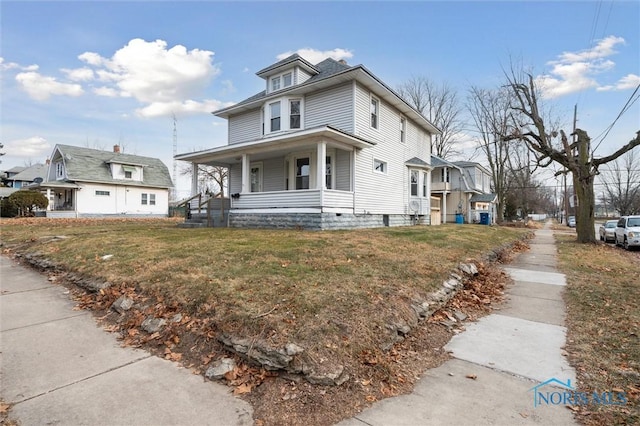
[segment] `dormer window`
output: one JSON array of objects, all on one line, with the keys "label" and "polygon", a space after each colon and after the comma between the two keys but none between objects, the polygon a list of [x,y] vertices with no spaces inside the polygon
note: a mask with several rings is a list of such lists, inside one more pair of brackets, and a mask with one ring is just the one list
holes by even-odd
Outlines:
[{"label": "dormer window", "polygon": [[59,179],[64,178],[64,166],[62,162],[57,162],[56,165],[56,178]]},{"label": "dormer window", "polygon": [[276,77],[273,77],[271,80],[271,91],[276,91],[280,89],[280,82],[281,84],[280,76]]},{"label": "dormer window", "polygon": [[287,88],[293,85],[294,78],[293,75],[293,71],[289,71],[282,74],[272,76],[269,80],[269,84],[268,88],[269,92],[274,92],[281,89]]}]

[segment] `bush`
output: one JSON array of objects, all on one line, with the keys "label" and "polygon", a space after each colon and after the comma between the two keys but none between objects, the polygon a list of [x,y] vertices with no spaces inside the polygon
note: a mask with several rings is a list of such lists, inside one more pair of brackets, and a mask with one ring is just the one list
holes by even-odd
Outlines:
[{"label": "bush", "polygon": [[14,209],[15,209],[18,216],[33,216],[36,209],[45,209],[48,205],[49,201],[45,195],[38,191],[28,190],[22,190],[12,193],[8,198],[9,205]]}]

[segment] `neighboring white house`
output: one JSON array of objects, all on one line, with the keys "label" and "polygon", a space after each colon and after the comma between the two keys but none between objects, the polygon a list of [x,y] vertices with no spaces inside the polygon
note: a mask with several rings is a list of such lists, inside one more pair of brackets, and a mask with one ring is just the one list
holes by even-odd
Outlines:
[{"label": "neighboring white house", "polygon": [[152,217],[153,216],[168,216],[168,205],[169,189],[173,186],[167,166],[158,159],[121,153],[118,145],[114,146],[113,152],[66,145],[56,145],[50,158],[50,163],[44,181],[26,186],[31,189],[40,189],[49,198],[49,205],[47,209],[47,217],[100,217],[120,215]]},{"label": "neighboring white house", "polygon": [[[440,131],[361,64],[351,67],[343,61],[328,59],[314,65],[295,54],[258,72],[257,76],[264,80],[265,90],[230,107],[213,113],[228,120],[228,143],[224,146],[203,151],[178,155],[175,159],[191,162],[195,172],[198,164],[228,167],[231,199],[228,224],[233,227],[299,227],[315,229],[327,229],[405,225],[430,222],[431,137]],[[197,192],[197,173],[193,174],[192,195]]]},{"label": "neighboring white house", "polygon": [[441,218],[441,223],[453,223],[461,220],[466,223],[481,223],[481,213],[488,213],[491,224],[495,222],[497,195],[491,192],[491,173],[479,163],[462,161],[450,162],[432,155],[431,163],[434,168],[432,175],[432,194],[440,206]]}]

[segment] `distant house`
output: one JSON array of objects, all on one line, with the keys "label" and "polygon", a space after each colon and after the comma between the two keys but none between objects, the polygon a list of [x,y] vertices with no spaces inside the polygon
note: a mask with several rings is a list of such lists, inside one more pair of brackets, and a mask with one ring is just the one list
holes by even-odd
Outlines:
[{"label": "distant house", "polygon": [[159,159],[121,153],[119,146],[115,145],[112,152],[66,145],[56,145],[50,157],[50,161],[44,181],[26,186],[30,189],[38,189],[45,193],[50,202],[46,213],[47,217],[100,217],[120,215],[149,217],[156,216],[168,216],[169,193],[172,183],[168,168]]},{"label": "distant house", "polygon": [[45,164],[37,164],[27,167],[15,167],[5,172],[7,177],[4,179],[8,186],[15,189],[19,189],[34,182],[44,180],[49,166]]},{"label": "distant house", "polygon": [[466,223],[479,223],[481,218],[480,213],[489,213],[491,221],[495,223],[497,195],[491,192],[491,173],[479,163],[462,161],[450,162],[432,155],[431,162],[433,167],[431,188],[433,197],[437,199],[440,209],[442,223],[452,223],[461,220]]},{"label": "distant house", "polygon": [[[314,65],[295,54],[256,72],[266,89],[234,105],[213,113],[229,122],[227,145],[198,152],[177,155],[176,159],[191,162],[195,172],[199,164],[225,167],[229,169],[229,192],[232,196],[228,213],[228,225],[234,227],[299,227],[313,229],[328,229],[407,225],[415,223],[429,224],[431,215],[430,172],[431,137],[440,131],[363,65],[350,66],[346,62],[327,59]],[[193,179],[192,196],[197,193],[197,180]]]}]

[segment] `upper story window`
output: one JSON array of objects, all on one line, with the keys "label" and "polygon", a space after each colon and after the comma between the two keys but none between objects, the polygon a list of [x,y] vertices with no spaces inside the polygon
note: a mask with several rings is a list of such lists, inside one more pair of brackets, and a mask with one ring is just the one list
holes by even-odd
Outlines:
[{"label": "upper story window", "polygon": [[64,178],[64,166],[62,162],[57,162],[56,165],[56,178]]},{"label": "upper story window", "polygon": [[450,178],[449,169],[445,167],[441,171],[441,181],[444,182],[448,183],[450,182]]},{"label": "upper story window", "polygon": [[273,76],[269,79],[270,85],[269,83],[268,90],[269,92],[273,92],[278,90],[292,86],[293,82],[293,71],[289,71],[282,74],[277,75]]},{"label": "upper story window", "polygon": [[301,129],[303,120],[304,110],[304,100],[300,98],[294,98],[282,97],[270,103],[266,104],[262,111],[262,123],[263,135],[267,135],[274,132]]},{"label": "upper story window", "polygon": [[290,119],[290,126],[289,124],[290,129],[300,129],[300,115],[301,109],[300,111],[301,101],[298,99],[294,100],[290,100],[289,103],[290,109],[289,107]]},{"label": "upper story window", "polygon": [[373,128],[378,129],[379,123],[379,100],[373,97],[371,97],[370,114],[370,126]]},{"label": "upper story window", "polygon": [[270,117],[270,132],[278,131],[281,130],[281,106],[280,102],[276,102],[269,105]]},{"label": "upper story window", "polygon": [[403,117],[401,117],[400,120],[400,140],[401,142],[405,142],[406,138],[406,119]]},{"label": "upper story window", "polygon": [[281,81],[279,76],[277,77],[273,77],[271,80],[271,91],[275,91],[280,89],[280,85]]}]

